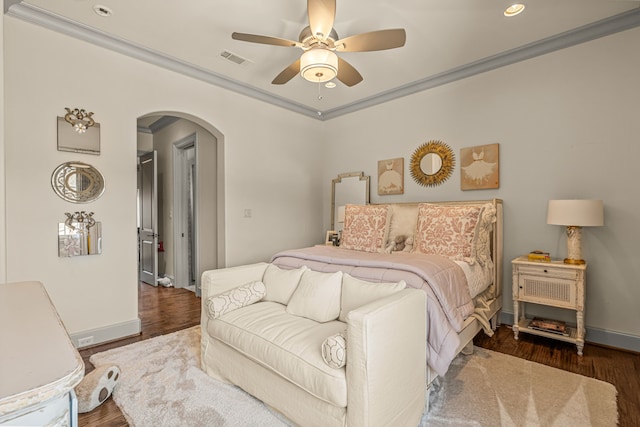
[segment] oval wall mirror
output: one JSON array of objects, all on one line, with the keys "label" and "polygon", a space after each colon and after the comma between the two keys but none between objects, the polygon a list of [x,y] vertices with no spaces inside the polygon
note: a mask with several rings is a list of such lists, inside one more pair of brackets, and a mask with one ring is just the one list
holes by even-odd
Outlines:
[{"label": "oval wall mirror", "polygon": [[452,174],[455,163],[454,153],[448,145],[440,141],[433,140],[419,146],[414,152],[411,158],[410,167],[410,172],[414,180],[419,184],[425,186],[436,186],[447,180]]},{"label": "oval wall mirror", "polygon": [[67,162],[58,166],[54,171],[51,178],[51,183],[54,191],[58,196],[67,201],[75,203],[85,203],[93,201],[99,198],[104,193],[104,179],[100,172],[91,165],[81,162]]}]

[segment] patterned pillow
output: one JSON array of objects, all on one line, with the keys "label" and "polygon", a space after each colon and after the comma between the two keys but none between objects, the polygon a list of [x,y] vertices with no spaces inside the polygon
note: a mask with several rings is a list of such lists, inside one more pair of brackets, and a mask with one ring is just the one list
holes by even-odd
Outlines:
[{"label": "patterned pillow", "polygon": [[413,252],[417,252],[444,256],[454,260],[469,261],[475,254],[473,250],[473,244],[476,233],[476,227],[481,217],[483,206],[458,206],[427,204],[420,204],[418,210],[418,221],[414,241]]},{"label": "patterned pillow", "polygon": [[322,357],[325,363],[332,368],[339,369],[346,365],[346,331],[344,331],[327,338],[322,344]]},{"label": "patterned pillow", "polygon": [[484,205],[479,223],[476,229],[476,234],[473,241],[472,248],[472,261],[475,260],[483,267],[491,262],[491,236],[492,226],[496,221],[496,208],[491,203]]},{"label": "patterned pillow", "polygon": [[367,252],[382,252],[387,241],[388,228],[390,217],[389,210],[391,209],[386,205],[346,205],[345,210],[345,220],[341,243],[341,247],[348,249]]},{"label": "patterned pillow", "polygon": [[266,295],[266,289],[265,284],[259,281],[255,281],[240,286],[220,294],[209,297],[207,301],[207,313],[210,319],[215,319],[229,312],[249,305],[259,301]]}]

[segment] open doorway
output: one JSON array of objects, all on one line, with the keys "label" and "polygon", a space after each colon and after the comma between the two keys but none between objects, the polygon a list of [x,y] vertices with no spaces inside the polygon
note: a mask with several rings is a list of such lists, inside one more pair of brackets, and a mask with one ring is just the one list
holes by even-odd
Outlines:
[{"label": "open doorway", "polygon": [[[157,229],[156,234],[157,278],[154,284],[190,289],[200,296],[200,277],[203,271],[224,267],[224,173],[222,136],[210,125],[196,118],[179,113],[155,113],[138,118],[138,156],[155,151],[157,155]],[[139,212],[138,233],[140,236],[140,191],[139,187]],[[140,250],[141,278],[142,274],[142,250]]]}]

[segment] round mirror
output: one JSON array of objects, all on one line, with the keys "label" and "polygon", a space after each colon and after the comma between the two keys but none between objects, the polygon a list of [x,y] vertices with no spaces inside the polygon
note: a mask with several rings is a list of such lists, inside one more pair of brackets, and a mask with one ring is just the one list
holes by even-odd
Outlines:
[{"label": "round mirror", "polygon": [[104,180],[100,172],[91,165],[81,162],[66,162],[57,167],[52,174],[51,182],[55,193],[64,200],[75,203],[85,203],[93,201],[99,198],[104,193]]},{"label": "round mirror", "polygon": [[441,169],[442,165],[442,160],[437,154],[433,153],[429,153],[424,156],[420,162],[420,168],[425,174],[429,175],[433,175],[437,173]]},{"label": "round mirror", "polygon": [[410,166],[410,171],[413,178],[418,184],[426,186],[435,186],[440,184],[448,179],[452,172],[455,164],[455,158],[453,152],[449,146],[440,141],[430,141],[423,144],[416,149],[412,156]]}]

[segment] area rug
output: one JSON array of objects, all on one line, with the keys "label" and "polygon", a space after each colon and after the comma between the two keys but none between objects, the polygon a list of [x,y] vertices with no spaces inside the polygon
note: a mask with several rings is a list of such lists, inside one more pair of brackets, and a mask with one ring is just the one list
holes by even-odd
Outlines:
[{"label": "area rug", "polygon": [[[616,390],[611,384],[487,350],[477,348],[472,356],[457,356],[446,376],[431,395],[429,412],[423,415],[420,426],[615,426],[617,422]],[[137,427],[206,426],[237,427],[290,426],[286,419],[240,389],[217,381],[207,376],[200,368],[200,328],[194,327],[93,355],[90,360],[94,365],[117,364],[121,370],[121,378],[112,396],[131,426]]]}]

